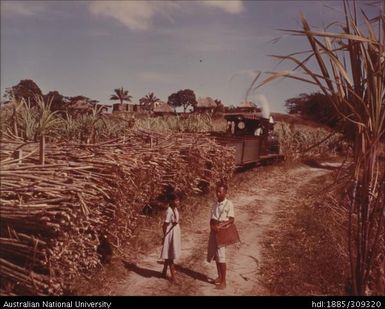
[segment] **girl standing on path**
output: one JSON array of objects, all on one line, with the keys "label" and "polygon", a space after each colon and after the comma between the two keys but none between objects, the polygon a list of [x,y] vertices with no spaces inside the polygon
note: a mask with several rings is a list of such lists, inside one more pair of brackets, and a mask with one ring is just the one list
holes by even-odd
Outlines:
[{"label": "girl standing on path", "polygon": [[181,251],[181,235],[179,223],[179,215],[178,208],[180,204],[180,197],[174,193],[168,194],[168,200],[170,201],[170,205],[166,211],[166,217],[164,223],[162,227],[163,233],[163,246],[161,252],[161,258],[165,259],[164,266],[162,273],[162,277],[167,278],[167,268],[169,265],[171,276],[170,280],[173,284],[177,283],[175,275],[174,259],[179,258]]}]

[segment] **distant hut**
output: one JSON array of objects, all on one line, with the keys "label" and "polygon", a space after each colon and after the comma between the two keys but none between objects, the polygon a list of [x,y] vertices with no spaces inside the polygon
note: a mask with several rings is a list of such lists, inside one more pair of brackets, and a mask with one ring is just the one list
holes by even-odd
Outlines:
[{"label": "distant hut", "polygon": [[116,112],[123,112],[136,113],[140,113],[145,112],[145,111],[141,105],[137,104],[120,103],[117,103],[113,104],[113,113]]},{"label": "distant hut", "polygon": [[110,106],[109,105],[101,104],[96,104],[96,107],[99,112],[100,110],[100,113],[104,113],[108,112]]},{"label": "distant hut", "polygon": [[207,97],[203,98],[199,97],[197,101],[197,104],[194,108],[194,112],[201,113],[208,113],[212,114],[214,113],[216,108],[217,108],[217,104],[215,102],[211,97]]},{"label": "distant hut", "polygon": [[133,113],[134,111],[134,105],[132,104],[125,104],[128,106],[126,108],[128,112]]},{"label": "distant hut", "polygon": [[132,107],[132,112],[139,113],[146,113],[146,111],[143,105],[137,104],[133,104],[129,106]]},{"label": "distant hut", "polygon": [[121,104],[122,103],[117,103],[113,104],[113,113],[116,112],[128,112],[129,110],[129,104],[125,103]]},{"label": "distant hut", "polygon": [[79,100],[74,101],[69,103],[66,107],[66,108],[70,114],[91,114],[95,106],[96,105],[89,102],[86,100],[79,99]]},{"label": "distant hut", "polygon": [[156,102],[154,104],[153,114],[156,116],[172,115],[175,114],[174,110],[172,109],[170,105],[169,106],[166,102],[160,101]]}]

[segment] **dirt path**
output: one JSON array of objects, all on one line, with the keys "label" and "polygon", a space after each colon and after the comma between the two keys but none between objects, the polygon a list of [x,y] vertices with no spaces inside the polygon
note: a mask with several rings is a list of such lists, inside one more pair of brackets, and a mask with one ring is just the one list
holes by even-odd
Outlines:
[{"label": "dirt path", "polygon": [[236,175],[229,196],[235,206],[236,223],[241,237],[242,243],[227,248],[228,265],[227,286],[226,290],[216,290],[214,285],[207,283],[207,277],[216,278],[216,267],[214,262],[210,264],[205,261],[208,235],[209,235],[208,215],[211,204],[203,205],[190,228],[182,227],[182,257],[177,263],[176,269],[178,273],[179,285],[171,285],[167,280],[160,278],[160,272],[162,268],[162,262],[159,258],[160,245],[153,248],[150,254],[140,256],[134,261],[123,261],[127,274],[111,284],[108,288],[110,295],[270,295],[259,280],[259,270],[261,263],[261,244],[264,234],[268,229],[277,210],[284,205],[292,204],[295,208],[296,197],[299,193],[299,189],[315,178],[331,171],[325,169],[313,168],[306,166],[298,166],[289,170],[278,167],[272,167],[267,171],[260,169],[249,171]]}]

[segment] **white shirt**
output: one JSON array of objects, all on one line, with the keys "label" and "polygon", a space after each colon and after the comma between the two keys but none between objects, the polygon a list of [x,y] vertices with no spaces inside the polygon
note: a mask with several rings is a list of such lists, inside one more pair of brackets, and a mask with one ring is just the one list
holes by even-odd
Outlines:
[{"label": "white shirt", "polygon": [[217,201],[213,204],[211,212],[211,215],[210,219],[213,219],[219,221],[228,221],[230,216],[234,218],[234,208],[233,203],[229,200],[225,198],[221,203]]},{"label": "white shirt", "polygon": [[179,213],[177,208],[174,208],[174,212],[173,209],[170,207],[168,207],[166,213],[166,217],[165,222],[168,223],[178,223],[179,219]]},{"label": "white shirt", "polygon": [[262,135],[262,128],[257,128],[254,133],[255,136],[259,136]]}]

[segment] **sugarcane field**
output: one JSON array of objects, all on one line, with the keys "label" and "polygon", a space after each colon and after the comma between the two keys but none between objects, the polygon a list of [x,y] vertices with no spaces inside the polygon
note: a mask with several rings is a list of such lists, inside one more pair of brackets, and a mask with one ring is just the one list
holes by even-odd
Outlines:
[{"label": "sugarcane field", "polygon": [[[384,306],[385,282],[385,1],[220,1],[24,1],[1,1],[0,199],[0,296],[8,297],[2,307],[42,307],[28,302],[16,303],[17,297],[54,296],[321,296],[368,297],[375,309]],[[43,307],[111,307],[108,303],[79,298],[79,303],[61,303],[59,298]],[[324,298],[321,307],[337,305]]]}]

